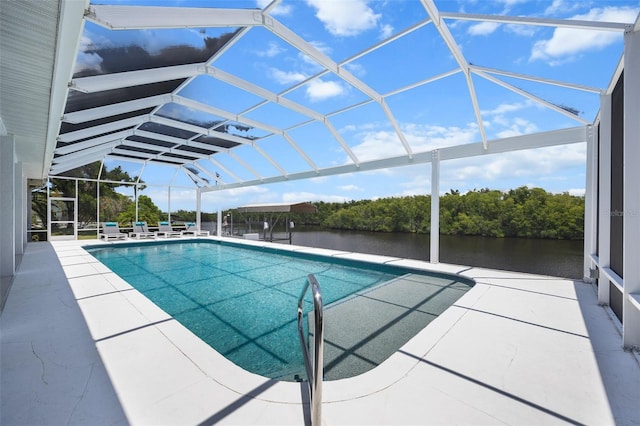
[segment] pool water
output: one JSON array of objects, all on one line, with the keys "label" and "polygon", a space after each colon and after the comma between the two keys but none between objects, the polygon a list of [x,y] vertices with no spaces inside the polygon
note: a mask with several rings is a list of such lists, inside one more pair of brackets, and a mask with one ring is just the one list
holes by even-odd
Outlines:
[{"label": "pool water", "polygon": [[[324,304],[328,305],[406,274],[405,269],[260,248],[241,247],[234,244],[200,240],[196,241],[176,241],[168,243],[145,243],[87,247],[87,251],[217,351],[244,369],[266,377],[283,380],[295,380],[305,376],[296,320],[298,298],[309,274],[314,274],[320,284]],[[304,311],[312,310],[311,295],[307,294]]]}]

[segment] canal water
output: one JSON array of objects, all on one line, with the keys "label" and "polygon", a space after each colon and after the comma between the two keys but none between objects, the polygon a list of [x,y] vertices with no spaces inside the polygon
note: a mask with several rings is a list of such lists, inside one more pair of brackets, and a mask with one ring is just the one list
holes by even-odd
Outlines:
[{"label": "canal water", "polygon": [[[440,235],[440,262],[462,265],[531,273],[577,279],[583,279],[583,241],[551,240],[515,238],[497,238],[470,236],[456,236]],[[292,236],[292,244],[304,246],[382,255],[430,261],[430,237],[424,234],[329,230],[312,226],[297,226]],[[202,228],[215,232],[215,223],[202,223]],[[242,235],[247,230],[234,228],[234,235]]]},{"label": "canal water", "polygon": [[[577,279],[581,279],[583,275],[583,241],[550,240],[514,238],[498,238],[467,236],[456,236],[440,235],[440,262],[447,263],[556,276]],[[430,235],[405,233],[384,233],[349,231],[325,230],[316,228],[298,227],[292,235],[292,244],[307,246],[423,260],[428,261],[430,256]]]}]

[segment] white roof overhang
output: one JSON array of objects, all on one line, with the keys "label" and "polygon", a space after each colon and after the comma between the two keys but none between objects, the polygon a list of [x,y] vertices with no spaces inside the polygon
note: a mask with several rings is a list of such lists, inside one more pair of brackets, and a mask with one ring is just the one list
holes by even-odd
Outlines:
[{"label": "white roof overhang", "polygon": [[[22,163],[24,174],[33,179],[43,179],[48,175],[67,93],[67,85],[70,80],[84,23],[83,16],[89,0],[68,1],[56,0],[41,1],[1,1],[0,6],[0,120],[4,134],[13,136],[16,143],[16,160]],[[38,31],[28,31],[32,28]]]}]

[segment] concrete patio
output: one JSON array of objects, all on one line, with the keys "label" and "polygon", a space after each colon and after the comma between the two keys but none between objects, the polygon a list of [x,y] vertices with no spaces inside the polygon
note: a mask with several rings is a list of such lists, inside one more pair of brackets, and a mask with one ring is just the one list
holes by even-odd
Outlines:
[{"label": "concrete patio", "polygon": [[[379,367],[354,378],[324,383],[323,422],[328,425],[352,424],[558,424],[631,425],[640,423],[640,364],[637,354],[622,350],[619,325],[605,308],[599,306],[592,284],[551,277],[442,264],[436,265],[411,260],[291,246],[277,246],[287,250],[299,250],[462,274],[476,280],[478,284]],[[1,425],[69,425],[128,424],[141,425],[246,424],[309,424],[308,399],[304,384],[272,381],[244,371],[221,356],[84,251],[80,246],[97,242],[68,241],[28,244],[2,314]]]}]

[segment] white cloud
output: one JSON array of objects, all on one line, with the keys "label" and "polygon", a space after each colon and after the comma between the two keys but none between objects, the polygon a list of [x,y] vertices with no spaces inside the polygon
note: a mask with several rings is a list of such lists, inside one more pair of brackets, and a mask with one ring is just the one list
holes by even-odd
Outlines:
[{"label": "white cloud", "polygon": [[86,70],[93,70],[100,71],[103,60],[97,53],[86,53],[86,50],[90,50],[93,43],[91,39],[87,36],[83,35],[80,42],[78,58],[75,67],[75,73]]},{"label": "white cloud", "polygon": [[335,81],[324,81],[320,79],[314,79],[308,85],[306,91],[308,98],[313,102],[322,101],[334,97],[342,95],[348,90],[343,84]]},{"label": "white cloud", "polygon": [[312,41],[308,43],[310,44],[321,52],[328,56],[333,52],[333,48],[325,43],[321,41]]},{"label": "white cloud", "polygon": [[365,31],[376,27],[381,15],[374,13],[372,9],[368,6],[367,1],[361,0],[340,1],[330,0],[307,0],[307,4],[313,7],[316,11],[316,16],[330,33],[337,36],[355,36]]},{"label": "white cloud", "polygon": [[527,100],[523,102],[511,103],[504,103],[491,110],[485,110],[481,111],[482,117],[490,117],[491,121],[485,121],[484,124],[487,129],[491,128],[496,138],[505,138],[533,133],[539,130],[536,124],[526,119],[519,117],[514,117],[513,114],[528,108],[537,106],[533,101]]},{"label": "white cloud", "polygon": [[504,9],[502,13],[502,14],[506,14],[507,13],[511,10],[513,6],[530,1],[528,0],[498,0],[498,3],[502,3],[504,5]]},{"label": "white cloud", "polygon": [[91,53],[79,52],[74,72],[77,73],[81,71],[89,70],[93,70],[100,71],[103,60],[97,53]]},{"label": "white cloud", "polygon": [[266,50],[257,52],[257,55],[261,57],[266,57],[271,58],[276,56],[285,51],[285,49],[283,48],[275,42],[271,41],[272,42],[269,42]]},{"label": "white cloud", "polygon": [[568,2],[564,0],[553,0],[552,4],[545,10],[544,14],[548,16],[571,12],[576,10],[583,5],[579,2],[574,1]]},{"label": "white cloud", "polygon": [[365,161],[383,158],[400,156],[406,154],[406,152],[403,147],[396,134],[389,131],[379,131],[375,132],[370,132],[365,135],[361,143],[353,147],[352,150],[356,157],[361,161]]},{"label": "white cloud", "polygon": [[340,133],[355,132],[361,132],[362,135],[363,133],[388,127],[388,124],[384,122],[376,122],[372,121],[372,122],[361,123],[357,125],[353,124],[348,124],[339,129]]},{"label": "white cloud", "polygon": [[[275,196],[266,186],[252,186],[250,187],[235,188],[223,191],[204,192],[202,195],[202,211],[209,212],[214,212],[218,210],[224,210],[237,207],[241,205],[273,202]],[[173,210],[182,209],[181,205],[175,203],[173,197],[174,191],[172,190],[171,194],[172,198],[171,205]],[[186,209],[188,210],[195,209],[195,203],[194,206]],[[164,196],[166,199],[166,192]]]},{"label": "white cloud", "polygon": [[[480,142],[478,127],[474,121],[464,126],[443,126],[406,123],[401,126],[404,136],[414,153],[425,152],[444,147]],[[357,142],[350,148],[361,162],[384,158],[401,156],[407,154],[399,138],[395,132],[386,128],[382,130],[379,126],[367,127],[363,126],[358,128],[349,127],[348,131],[357,131],[356,138]],[[492,110],[482,111],[483,115],[492,116],[492,122],[485,122],[485,128],[492,128],[492,137],[503,138],[535,133],[540,130],[534,122],[521,117],[508,115],[534,105],[529,101],[519,103],[507,104],[501,104]],[[346,128],[340,130],[345,133]]]},{"label": "white cloud", "polygon": [[[586,147],[584,143],[530,150],[443,161],[441,167],[440,189],[442,194],[452,188],[463,192],[477,188],[487,187],[502,190],[512,189],[522,185],[543,187],[549,191],[563,192],[567,191],[574,195],[584,195],[584,189],[580,187],[584,178]],[[373,199],[381,197],[426,194],[430,193],[430,167],[427,163],[420,165],[313,179],[307,182],[315,185],[310,187],[298,180],[289,190],[281,191],[263,186],[208,193],[203,194],[203,211],[224,210],[246,204],[260,203],[317,201],[334,202],[344,202],[350,199]],[[436,128],[431,131],[441,135],[455,132],[445,128]],[[381,181],[375,176],[385,174],[385,185],[373,184]],[[172,200],[172,209],[184,208]],[[183,207],[193,210],[192,201]],[[426,130],[426,125],[420,129]]]},{"label": "white cloud", "polygon": [[345,68],[350,72],[356,76],[361,77],[365,76],[366,74],[366,70],[362,65],[354,63],[348,63],[343,67]]},{"label": "white cloud", "polygon": [[527,25],[512,24],[508,24],[503,28],[508,32],[518,35],[527,37],[531,37],[536,33],[537,29],[536,27]]},{"label": "white cloud", "polygon": [[[290,15],[293,9],[290,4],[284,4],[280,3],[270,14],[277,15]],[[266,7],[273,1],[271,0],[257,0],[257,5],[260,9],[264,9]]]},{"label": "white cloud", "polygon": [[[600,50],[622,38],[621,34],[608,31],[595,31],[561,28],[557,28],[550,39],[537,41],[534,45],[530,57],[530,61],[537,60],[549,61],[550,66],[573,60],[576,55],[591,50]],[[592,21],[626,22],[632,23],[637,15],[639,9],[628,7],[594,8],[585,14],[574,16],[570,19]]]},{"label": "white cloud", "polygon": [[388,24],[383,24],[385,25],[381,25],[380,29],[381,33],[380,38],[383,39],[389,38],[393,33],[394,27]]},{"label": "white cloud", "polygon": [[552,4],[548,7],[547,8],[544,13],[546,15],[553,15],[560,11],[565,7],[565,4],[564,0],[553,0]]},{"label": "white cloud", "polygon": [[398,185],[402,189],[398,196],[409,196],[430,194],[431,184],[431,175],[429,163],[424,165],[420,165],[404,168],[404,171],[409,178]]},{"label": "white cloud", "polygon": [[524,119],[520,118],[516,118],[513,122],[508,129],[503,130],[497,133],[497,138],[506,138],[515,136],[519,136],[525,134],[530,134],[538,131],[536,124]]},{"label": "white cloud", "polygon": [[[196,189],[191,190],[183,188],[177,188],[173,187],[171,191],[171,210],[174,211],[181,209],[188,210],[196,210]],[[164,211],[167,209],[168,201],[168,196],[166,188],[162,187],[150,186],[139,194],[150,197],[159,208]]]},{"label": "white cloud", "polygon": [[[302,64],[306,65],[308,70],[313,73],[315,73],[323,69],[315,60],[303,53],[299,51],[298,58]],[[330,56],[332,52],[332,48],[324,43],[317,41],[312,41],[308,43],[326,56]]]},{"label": "white cloud", "polygon": [[508,189],[521,185],[512,183],[528,181],[531,186],[544,186],[543,181],[548,181],[550,176],[565,176],[568,169],[585,168],[586,154],[586,144],[571,144],[530,150],[518,151],[500,154],[454,160],[441,164],[441,180],[442,188],[451,188],[466,190],[488,186],[497,189]]},{"label": "white cloud", "polygon": [[282,202],[291,203],[320,201],[329,202],[345,202],[345,197],[341,195],[324,194],[309,192],[286,192],[282,194]]},{"label": "white cloud", "polygon": [[487,35],[493,33],[500,25],[499,23],[491,22],[482,22],[477,24],[472,25],[467,29],[468,34],[476,36],[477,35]]},{"label": "white cloud", "polygon": [[[475,142],[478,133],[476,124],[472,123],[463,128],[415,124],[403,125],[403,133],[413,152],[425,152],[441,147]],[[397,134],[389,130],[371,130],[360,133],[360,143],[352,147],[352,151],[360,161],[366,161],[388,157],[394,157],[406,155],[406,151]]]},{"label": "white cloud", "polygon": [[298,72],[288,72],[284,71],[274,68],[269,68],[269,74],[272,79],[283,85],[288,85],[297,83],[306,79],[308,77],[302,73]]},{"label": "white cloud", "polygon": [[422,152],[431,150],[442,147],[477,142],[478,130],[476,123],[469,123],[464,127],[452,126],[448,127],[431,125],[407,124],[403,126],[403,130],[410,145],[415,152]]},{"label": "white cloud", "polygon": [[356,185],[352,184],[347,184],[349,185],[343,185],[338,187],[338,189],[339,189],[346,192],[358,191],[362,191],[362,188],[361,188]]},{"label": "white cloud", "polygon": [[584,196],[586,192],[585,188],[571,188],[566,191],[567,192],[573,196]]},{"label": "white cloud", "polygon": [[508,104],[504,103],[499,105],[492,110],[482,110],[481,113],[484,116],[496,116],[514,112],[527,108],[533,105],[533,101],[523,101],[525,102],[513,103]]}]

